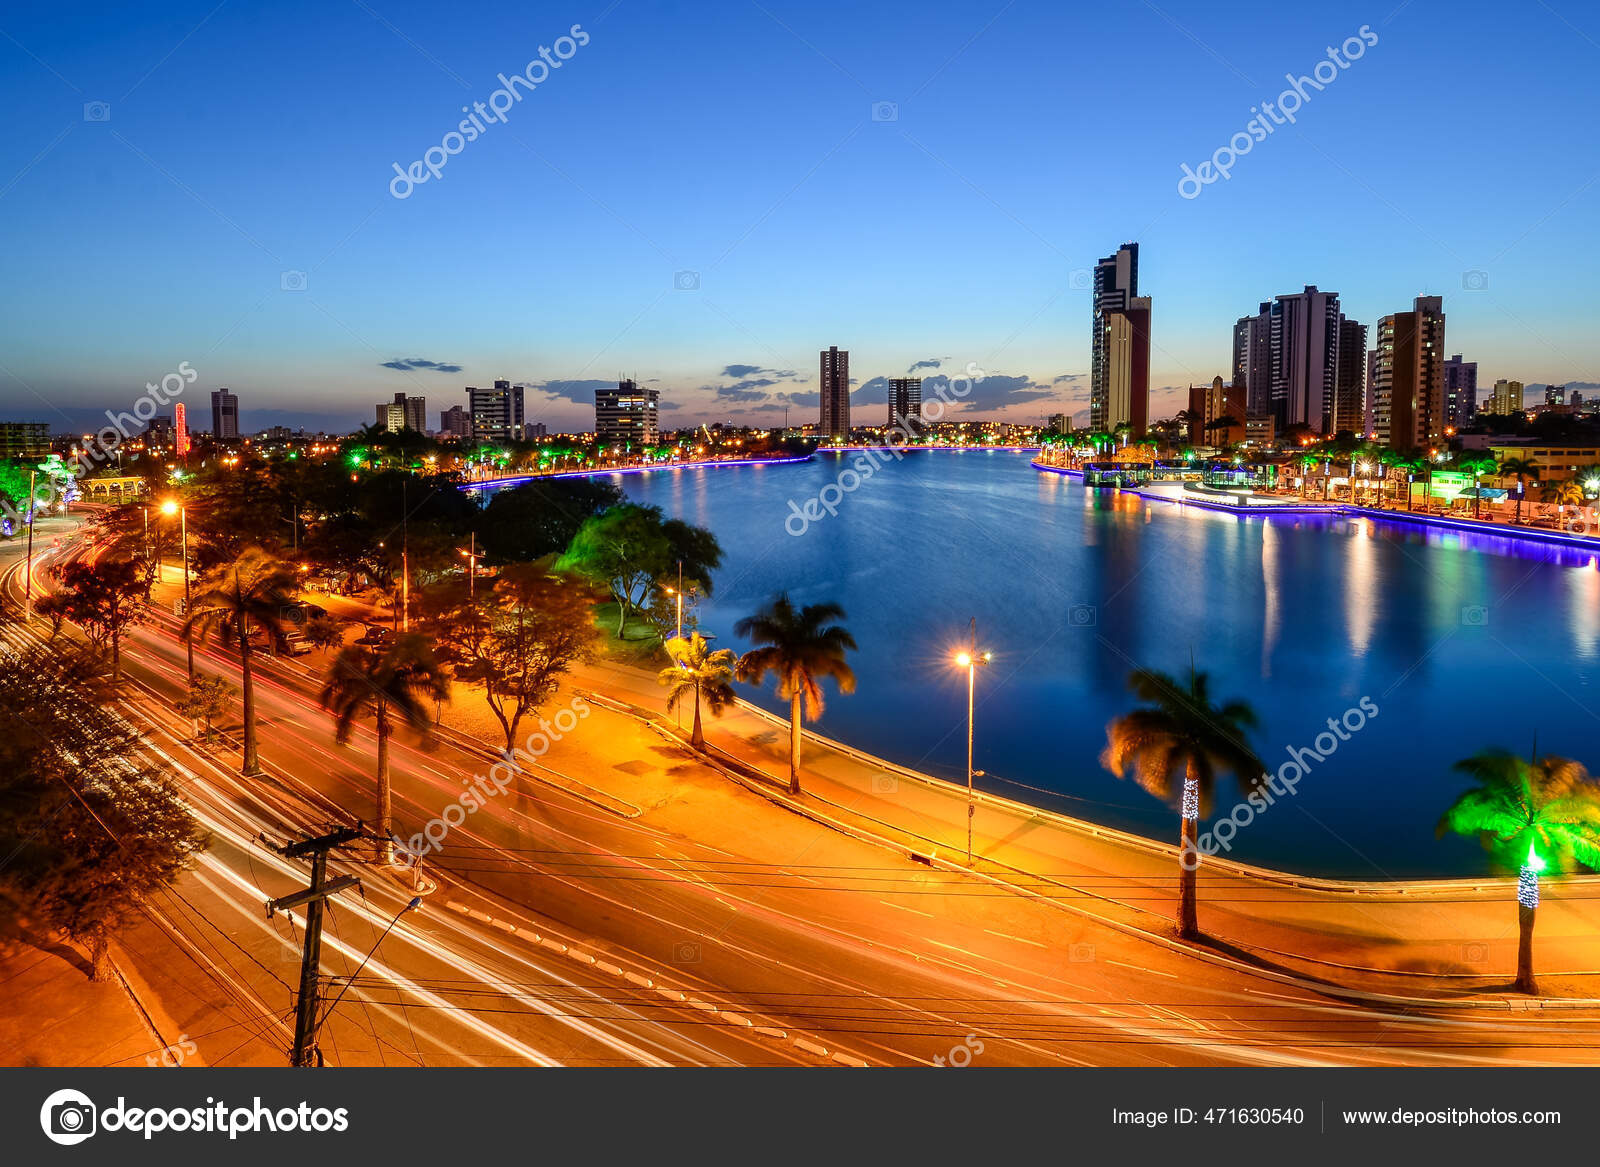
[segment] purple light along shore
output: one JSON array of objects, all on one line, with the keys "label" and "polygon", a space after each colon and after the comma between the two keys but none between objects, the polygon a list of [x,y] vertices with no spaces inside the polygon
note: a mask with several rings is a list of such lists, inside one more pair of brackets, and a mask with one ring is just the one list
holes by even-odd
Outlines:
[{"label": "purple light along shore", "polygon": [[464,490],[492,488],[565,478],[584,478],[674,470],[788,464],[812,461],[813,455],[791,457],[724,460],[711,460],[692,462],[673,462],[656,465],[559,472],[548,474],[533,474],[475,481],[459,484],[457,489]]}]

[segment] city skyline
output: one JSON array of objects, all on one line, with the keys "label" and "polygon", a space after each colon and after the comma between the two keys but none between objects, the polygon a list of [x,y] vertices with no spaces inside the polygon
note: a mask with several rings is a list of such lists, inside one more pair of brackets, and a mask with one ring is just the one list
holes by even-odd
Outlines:
[{"label": "city skyline", "polygon": [[[7,349],[4,400],[71,430],[183,359],[251,402],[258,423],[351,428],[394,392],[439,397],[501,377],[529,386],[528,415],[574,429],[619,367],[661,391],[669,424],[770,420],[816,405],[809,353],[836,336],[856,355],[855,406],[886,405],[885,379],[976,360],[994,383],[952,411],[1015,420],[1087,410],[1089,273],[1111,240],[1140,240],[1147,284],[1161,299],[1151,356],[1152,419],[1183,409],[1187,388],[1230,370],[1229,328],[1250,303],[1309,284],[1338,289],[1350,318],[1372,323],[1427,295],[1444,295],[1453,346],[1494,379],[1587,386],[1600,379],[1600,349],[1581,324],[1582,274],[1560,261],[1591,238],[1595,195],[1580,164],[1592,128],[1564,124],[1570,147],[1552,154],[1543,110],[1566,99],[1562,77],[1586,68],[1587,50],[1552,13],[1492,37],[1547,64],[1510,92],[1455,87],[1451,54],[1484,38],[1489,9],[1464,7],[1441,29],[1407,6],[1370,24],[1378,42],[1330,89],[1193,200],[1177,193],[1180,165],[1208,156],[1287,73],[1302,74],[1372,16],[1300,12],[1248,34],[1197,7],[1129,10],[1150,60],[1201,79],[1176,111],[1157,93],[1136,96],[1118,166],[1083,183],[1081,166],[1028,148],[1066,110],[1070,127],[1109,62],[1083,61],[1072,87],[1041,79],[1043,42],[1126,33],[1112,16],[1014,8],[997,15],[954,4],[931,8],[925,28],[859,20],[843,38],[844,8],[744,11],[718,39],[649,13],[574,13],[590,40],[545,84],[405,200],[391,197],[388,180],[538,46],[567,31],[540,17],[459,29],[417,7],[318,18],[329,51],[353,50],[411,79],[414,91],[358,119],[317,119],[329,107],[360,108],[359,85],[308,63],[281,70],[275,48],[300,31],[197,7],[170,37],[108,9],[93,41],[48,14],[7,27],[5,92],[24,128],[0,155],[8,220],[37,228],[11,241],[16,277],[1,295],[19,340]],[[806,75],[817,87],[815,102],[714,107],[743,152],[705,142],[664,155],[650,144],[663,119],[705,113],[703,96],[671,94],[649,109],[620,83],[656,50],[762,91],[777,78]],[[1425,157],[1387,162],[1381,189],[1337,160],[1365,149],[1389,110],[1452,86]],[[1515,181],[1439,185],[1431,159],[1479,150],[1484,127],[1516,125],[1495,161]],[[195,117],[183,93],[212,81],[229,89],[229,129]],[[635,190],[608,180],[620,156],[649,158],[654,179]],[[875,173],[910,173],[885,217]],[[819,232],[846,251],[818,253]],[[440,295],[453,281],[480,291]],[[90,320],[96,344],[75,343]],[[716,56],[735,37],[743,54]]]}]

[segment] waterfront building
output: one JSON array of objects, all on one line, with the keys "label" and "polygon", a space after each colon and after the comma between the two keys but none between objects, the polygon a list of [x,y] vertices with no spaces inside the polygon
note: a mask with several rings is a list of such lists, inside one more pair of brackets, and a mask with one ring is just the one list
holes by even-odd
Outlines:
[{"label": "waterfront building", "polygon": [[1271,386],[1269,410],[1279,432],[1298,424],[1319,432],[1327,432],[1334,404],[1340,344],[1340,311],[1338,293],[1320,291],[1315,285],[1306,285],[1301,293],[1276,296],[1270,307],[1269,357]]},{"label": "waterfront building", "polygon": [[842,441],[848,440],[851,426],[850,407],[849,352],[833,346],[820,352],[820,420],[819,433],[826,438]]},{"label": "waterfront building", "polygon": [[1335,364],[1334,387],[1329,413],[1322,431],[1331,436],[1347,430],[1354,434],[1364,433],[1367,362],[1367,327],[1341,314],[1338,320],[1338,341]]},{"label": "waterfront building", "polygon": [[222,388],[211,393],[212,420],[212,434],[214,441],[224,441],[237,440],[239,436],[238,417],[238,397],[226,388]]},{"label": "waterfront building", "polygon": [[471,434],[471,414],[459,405],[453,405],[449,409],[441,411],[440,420],[439,436],[447,438],[469,438]]},{"label": "waterfront building", "polygon": [[471,420],[471,437],[476,440],[505,442],[522,440],[524,427],[524,391],[521,385],[514,386],[506,379],[495,380],[492,388],[467,387]]},{"label": "waterfront building", "polygon": [[1261,302],[1257,314],[1239,318],[1234,327],[1232,378],[1232,388],[1242,399],[1246,413],[1258,415],[1268,413],[1271,407],[1271,302]]},{"label": "waterfront building", "polygon": [[659,422],[659,391],[651,388],[641,389],[633,379],[619,380],[617,388],[595,390],[595,430],[598,444],[602,446],[614,445],[637,449],[658,444],[660,439]]},{"label": "waterfront building", "polygon": [[1134,437],[1143,437],[1148,424],[1151,298],[1138,295],[1138,244],[1130,241],[1113,254],[1099,260],[1094,275],[1093,289],[1090,392],[1090,429],[1109,433],[1126,423]]},{"label": "waterfront building", "polygon": [[1461,355],[1457,354],[1444,361],[1444,423],[1447,428],[1452,427],[1458,430],[1469,424],[1477,410],[1477,362],[1464,362]]},{"label": "waterfront building", "polygon": [[[1189,440],[1192,444],[1207,446],[1224,446],[1244,441],[1246,434],[1244,403],[1218,375],[1209,386],[1189,386],[1188,411],[1190,415]],[[1225,419],[1227,424],[1212,424]]]},{"label": "waterfront building", "polygon": [[1442,441],[1444,424],[1444,316],[1441,296],[1418,296],[1412,310],[1383,317],[1379,322],[1376,343],[1375,380],[1373,384],[1375,441],[1402,450],[1432,447]]},{"label": "waterfront building", "polygon": [[921,421],[921,394],[922,378],[918,377],[889,378],[888,385],[888,414],[887,427],[892,429],[899,426],[911,432]]}]

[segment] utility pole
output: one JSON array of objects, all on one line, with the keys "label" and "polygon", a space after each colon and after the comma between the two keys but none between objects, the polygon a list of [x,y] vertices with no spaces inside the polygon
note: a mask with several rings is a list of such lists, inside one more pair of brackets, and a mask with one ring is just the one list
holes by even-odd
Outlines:
[{"label": "utility pole", "polygon": [[324,902],[331,896],[360,885],[356,877],[344,876],[325,882],[327,853],[332,850],[361,838],[363,833],[359,824],[353,828],[346,828],[280,848],[279,852],[288,858],[298,858],[310,854],[312,861],[310,885],[305,891],[268,901],[266,905],[268,918],[277,910],[290,910],[301,905],[306,905],[301,977],[297,1000],[295,1035],[290,1064],[296,1068],[321,1065],[321,1056],[316,1044],[318,1021],[318,976],[321,960],[321,940]]}]

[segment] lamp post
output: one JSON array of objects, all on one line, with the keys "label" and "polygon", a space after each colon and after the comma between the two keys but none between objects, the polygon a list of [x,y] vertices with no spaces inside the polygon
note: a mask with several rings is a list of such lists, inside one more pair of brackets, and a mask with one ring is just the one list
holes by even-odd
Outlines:
[{"label": "lamp post", "polygon": [[977,666],[989,664],[993,653],[987,652],[979,654],[976,648],[976,620],[972,618],[970,628],[969,649],[956,655],[955,660],[957,665],[966,669],[968,673],[967,798],[967,864],[971,867],[973,847],[973,822],[975,815],[974,776],[981,771],[975,771],[973,765],[975,699],[975,674]]},{"label": "lamp post", "polygon": [[476,536],[475,531],[471,533],[470,549],[458,549],[458,553],[469,559],[469,601],[475,606],[476,561],[478,557],[476,551]]},{"label": "lamp post", "polygon": [[[190,575],[187,551],[186,506],[168,498],[162,505],[162,513],[170,516],[176,512],[180,518],[183,581],[184,585],[184,615],[186,620],[191,616],[190,591]],[[188,681],[192,688],[195,678],[194,658],[192,638],[186,637],[186,649]]]},{"label": "lamp post", "polygon": [[31,599],[32,582],[33,536],[36,514],[36,470],[30,470],[30,485],[27,510],[27,522],[28,528],[25,573],[25,621],[31,622],[33,612]]}]

